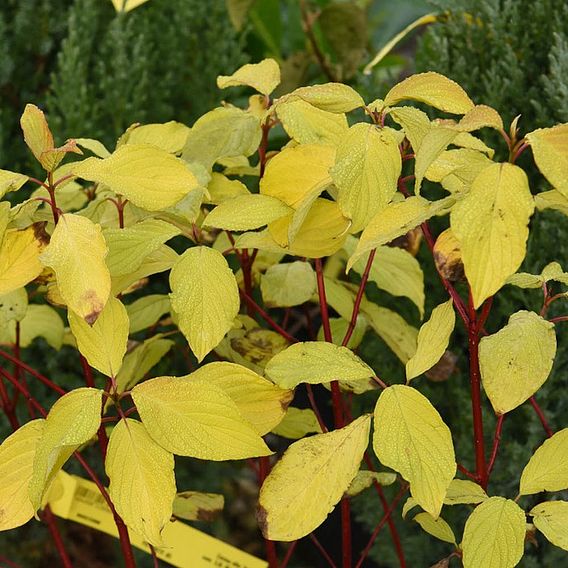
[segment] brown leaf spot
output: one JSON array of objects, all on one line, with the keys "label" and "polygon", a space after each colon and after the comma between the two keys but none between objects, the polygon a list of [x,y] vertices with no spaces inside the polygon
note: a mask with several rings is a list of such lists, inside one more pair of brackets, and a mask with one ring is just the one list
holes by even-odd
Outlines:
[{"label": "brown leaf spot", "polygon": [[91,307],[91,312],[87,314],[84,318],[87,323],[92,326],[98,318],[98,317],[104,308],[104,304],[98,296],[96,290],[88,289],[83,295],[81,299],[85,304]]},{"label": "brown leaf spot", "polygon": [[222,509],[205,509],[199,508],[196,513],[196,517],[198,521],[211,522],[215,520],[219,515]]},{"label": "brown leaf spot", "polygon": [[265,508],[259,505],[257,509],[256,515],[256,519],[259,527],[264,537],[268,539],[268,513]]}]

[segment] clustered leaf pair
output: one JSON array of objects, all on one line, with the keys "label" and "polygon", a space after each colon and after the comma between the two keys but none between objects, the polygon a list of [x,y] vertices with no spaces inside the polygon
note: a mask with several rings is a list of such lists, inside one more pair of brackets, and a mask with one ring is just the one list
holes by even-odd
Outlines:
[{"label": "clustered leaf pair", "polygon": [[[74,139],[57,149],[42,111],[28,104],[21,121],[26,142],[47,174],[29,200],[13,206],[0,202],[0,340],[23,348],[42,335],[54,349],[71,344],[91,368],[108,378],[105,389],[79,388],[63,395],[45,417],[22,426],[0,446],[2,530],[25,524],[45,503],[51,483],[68,459],[103,430],[102,415],[115,419],[105,459],[111,501],[127,525],[156,547],[172,514],[176,491],[173,454],[204,460],[264,459],[273,453],[262,437],[270,433],[295,440],[278,460],[260,488],[258,519],[268,540],[295,541],[313,532],[339,502],[376,483],[393,484],[395,475],[359,469],[370,441],[380,464],[397,472],[411,492],[405,508],[422,507],[415,520],[426,532],[453,545],[466,567],[514,567],[523,555],[526,515],[515,501],[486,493],[489,471],[478,472],[475,481],[456,478],[457,465],[451,432],[429,400],[409,383],[437,365],[447,351],[458,313],[468,328],[471,349],[478,350],[481,381],[496,414],[503,415],[529,400],[549,376],[556,351],[555,323],[534,312],[518,311],[500,331],[480,338],[492,296],[507,284],[537,288],[548,282],[567,285],[568,277],[559,264],[548,265],[541,275],[516,274],[526,254],[529,221],[536,208],[568,208],[567,125],[535,131],[519,141],[515,123],[506,134],[500,115],[490,107],[474,104],[458,85],[435,72],[411,76],[392,88],[384,99],[366,103],[351,87],[335,83],[303,87],[274,100],[270,96],[281,80],[277,62],[268,59],[217,79],[219,87],[249,86],[256,90],[246,110],[227,104],[204,115],[190,128],[178,123],[134,125],[123,134],[112,154],[96,139]],[[364,294],[367,279],[395,297],[407,297],[424,318],[424,276],[415,255],[422,226],[450,299],[436,306],[419,331],[394,311],[369,301]],[[563,429],[540,446],[521,474],[519,496],[568,488],[568,439]],[[355,352],[367,330],[379,336],[405,366],[407,385],[388,385]],[[187,376],[144,379],[173,346],[179,330],[199,363],[213,351],[224,361],[205,364]],[[530,510],[534,525],[553,543],[567,549],[566,502],[549,500]],[[297,389],[317,384],[329,387],[334,398],[335,429],[330,432],[315,411],[289,406]],[[291,308],[318,305],[322,326],[317,337],[301,342],[285,330]],[[529,143],[537,164],[554,189],[532,197],[525,172],[513,162]],[[504,134],[511,151],[511,162],[493,162],[494,151],[471,133],[490,127]],[[444,506],[474,504],[460,544],[441,514]],[[353,418],[344,392],[357,394],[382,387],[373,413]],[[152,275],[169,271],[170,294],[139,295]],[[22,174],[0,171],[0,194],[18,190],[33,179]],[[409,99],[462,118],[432,120],[420,109],[399,104]],[[271,129],[282,127],[290,140],[276,153],[266,146]],[[428,219],[449,216],[449,227],[435,241],[428,231]],[[451,283],[465,274],[471,293],[469,311]],[[27,286],[33,286],[52,305],[28,304]],[[280,326],[259,305],[260,297],[265,307],[286,312]],[[392,242],[412,234],[417,244],[397,249]],[[64,157],[85,151],[95,155],[62,164]],[[343,276],[351,270],[363,277],[359,288]],[[264,318],[273,330],[262,329],[253,315]],[[405,175],[409,161],[414,160],[413,175]],[[67,309],[67,328],[59,309]]]}]

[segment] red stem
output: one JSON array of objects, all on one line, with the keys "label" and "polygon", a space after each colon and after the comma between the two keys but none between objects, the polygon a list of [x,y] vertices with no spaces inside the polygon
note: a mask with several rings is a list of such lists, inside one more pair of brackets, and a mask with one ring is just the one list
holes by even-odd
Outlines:
[{"label": "red stem", "polygon": [[42,515],[43,519],[47,525],[53,542],[60,558],[63,568],[72,568],[72,563],[68,555],[60,533],[58,529],[56,520],[48,504],[44,509]]},{"label": "red stem", "polygon": [[280,568],[286,568],[288,564],[291,559],[294,552],[297,546],[298,542],[299,541],[295,541],[290,544],[290,545],[284,557],[280,566]]},{"label": "red stem", "polygon": [[565,321],[568,321],[568,315],[563,315],[565,316],[560,316],[552,318],[549,321],[553,323],[557,323]]},{"label": "red stem", "polygon": [[535,411],[548,437],[552,437],[554,433],[550,427],[542,410],[536,401],[535,397],[533,395],[529,400]]},{"label": "red stem", "polygon": [[[19,421],[16,414],[15,409],[11,401],[3,379],[0,377],[0,397],[2,401],[2,408],[9,421],[11,426],[13,430],[19,429]],[[2,370],[0,366],[0,371]]]},{"label": "red stem", "polygon": [[383,526],[388,520],[396,508],[399,502],[408,489],[408,487],[404,485],[393,500],[389,508],[385,513],[375,528],[355,567],[356,568],[361,568],[371,549],[374,542]]},{"label": "red stem", "polygon": [[327,562],[331,568],[337,568],[336,564],[334,562],[327,552],[312,532],[309,536],[310,539],[321,554],[323,557]]},{"label": "red stem", "polygon": [[478,479],[475,474],[472,473],[462,465],[459,463],[457,463],[457,469],[462,473],[477,483]]},{"label": "red stem", "polygon": [[311,407],[316,417],[321,429],[323,433],[328,432],[328,430],[323,420],[315,399],[313,392],[312,385],[308,383],[305,383],[308,398]]},{"label": "red stem", "polygon": [[481,486],[486,490],[487,484],[487,468],[485,456],[481,394],[481,385],[479,365],[479,335],[477,321],[477,315],[475,310],[472,296],[470,291],[469,304],[469,314],[468,339],[470,366],[470,374],[471,396],[474,433],[474,441],[476,464],[476,475]]},{"label": "red stem", "polygon": [[497,455],[499,446],[501,439],[502,430],[504,419],[506,415],[504,414],[498,416],[494,438],[493,447],[488,466],[487,465],[487,470],[488,478],[491,473],[493,469]]}]

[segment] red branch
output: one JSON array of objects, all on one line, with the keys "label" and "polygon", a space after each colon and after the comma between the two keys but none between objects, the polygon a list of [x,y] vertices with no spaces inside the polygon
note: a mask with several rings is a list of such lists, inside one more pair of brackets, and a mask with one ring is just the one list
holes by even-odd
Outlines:
[{"label": "red branch", "polygon": [[554,433],[550,427],[544,414],[544,413],[536,401],[535,397],[533,395],[529,400],[535,411],[548,437],[552,437]]},{"label": "red branch", "polygon": [[488,478],[492,471],[497,455],[498,450],[501,439],[502,430],[505,414],[498,416],[494,438],[493,447],[488,466],[487,467],[487,472]]}]

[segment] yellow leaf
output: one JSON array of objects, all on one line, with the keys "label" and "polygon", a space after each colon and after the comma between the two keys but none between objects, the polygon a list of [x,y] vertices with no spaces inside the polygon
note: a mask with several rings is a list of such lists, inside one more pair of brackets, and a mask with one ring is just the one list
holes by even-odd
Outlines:
[{"label": "yellow leaf", "polygon": [[[326,298],[328,305],[334,309],[343,319],[350,321],[352,316],[354,306],[355,294],[349,289],[340,280],[324,277],[324,281],[326,293]],[[315,294],[311,301],[319,302],[319,297]]]},{"label": "yellow leaf", "polygon": [[323,190],[327,186],[331,184],[331,177],[329,171],[335,160],[335,148],[331,147],[312,144],[286,148],[269,161],[264,175],[260,182],[260,193],[274,197],[295,208],[310,194],[319,189]]},{"label": "yellow leaf", "polygon": [[172,289],[171,300],[173,310],[177,313],[179,320],[179,328],[187,339],[199,362],[218,344],[231,327],[240,307],[239,293],[235,277],[222,254],[210,248],[200,246],[189,249],[181,256],[173,267],[170,274],[170,285]]},{"label": "yellow leaf", "polygon": [[98,370],[108,377],[116,377],[121,366],[123,358],[126,352],[129,330],[129,323],[126,309],[118,299],[111,297],[97,319],[91,327],[86,321],[71,311],[68,314],[71,330],[77,342],[78,349],[87,360],[90,366]]},{"label": "yellow leaf", "polygon": [[268,229],[256,232],[249,232],[239,235],[235,240],[235,249],[257,249],[261,251],[272,253],[279,253],[283,255],[287,253],[287,251],[277,243],[271,235]]},{"label": "yellow leaf", "polygon": [[512,410],[522,404],[542,386],[550,374],[556,352],[556,337],[553,324],[533,312],[520,311],[510,316],[508,324],[496,333],[482,338],[479,347],[479,359],[481,375],[484,389],[496,413],[503,414]]},{"label": "yellow leaf", "polygon": [[475,308],[479,307],[486,299],[496,293],[504,284],[508,277],[518,269],[526,254],[526,243],[528,236],[528,223],[534,209],[534,204],[530,191],[526,174],[519,167],[507,163],[490,165],[481,172],[474,181],[470,190],[463,199],[456,204],[451,213],[451,226],[456,238],[460,241],[465,272],[471,287]]},{"label": "yellow leaf", "polygon": [[265,480],[260,492],[258,518],[259,524],[265,538],[280,541],[293,541],[306,536],[322,524],[348,488],[359,470],[360,463],[367,446],[371,420],[369,415],[364,415],[345,427],[325,434],[320,434],[297,441],[290,446]]},{"label": "yellow leaf", "polygon": [[453,301],[451,299],[446,302],[437,306],[433,310],[429,320],[423,324],[419,331],[417,341],[417,351],[406,364],[406,376],[408,381],[418,376],[432,368],[440,359],[445,352],[448,346],[450,337],[455,325],[455,313],[453,307]]},{"label": "yellow leaf", "polygon": [[111,0],[117,12],[128,12],[141,5],[149,1],[147,0]]},{"label": "yellow leaf", "polygon": [[456,472],[456,465],[453,445],[450,431],[428,399],[410,386],[396,385],[383,390],[375,407],[374,420],[375,427],[373,447],[378,458],[382,464],[400,473],[410,484],[411,495],[421,507],[435,518],[439,516],[448,487]]},{"label": "yellow leaf", "polygon": [[57,283],[61,296],[70,309],[90,324],[94,323],[108,300],[111,286],[111,277],[105,261],[108,249],[99,225],[95,224],[87,218],[74,214],[65,214],[60,217],[49,244],[41,256],[42,263],[53,269],[56,275]]},{"label": "yellow leaf", "polygon": [[25,288],[20,288],[8,293],[0,295],[0,329],[7,326],[11,322],[21,322],[24,318],[28,309],[28,297]]},{"label": "yellow leaf", "polygon": [[257,91],[267,96],[280,84],[280,68],[278,64],[274,59],[269,58],[255,64],[245,64],[230,76],[219,76],[217,79],[217,86],[221,89],[236,86],[249,86],[253,88]]},{"label": "yellow leaf", "polygon": [[397,190],[397,184],[402,165],[400,152],[397,142],[387,129],[381,129],[374,125],[365,123],[357,123],[349,129],[338,148],[335,164],[331,171],[332,179],[339,190],[337,201],[344,215],[352,220],[351,232],[357,232],[363,229],[374,215],[389,203]]},{"label": "yellow leaf", "polygon": [[461,132],[452,140],[452,144],[459,147],[463,149],[471,149],[486,154],[489,158],[493,158],[495,151],[494,149],[488,146],[482,141],[478,138],[466,132]]},{"label": "yellow leaf", "polygon": [[174,205],[190,192],[199,186],[197,179],[184,162],[161,149],[148,144],[128,144],[120,147],[106,159],[92,157],[77,163],[72,170],[73,174],[86,180],[108,185],[115,193],[122,195],[134,204],[149,211],[158,211]]},{"label": "yellow leaf", "polygon": [[78,138],[74,140],[79,146],[88,150],[94,154],[99,157],[104,158],[109,157],[110,153],[104,145],[99,140],[88,138]]},{"label": "yellow leaf", "polygon": [[187,139],[190,129],[183,124],[175,121],[170,121],[166,123],[141,125],[127,132],[126,138],[123,143],[136,145],[147,144],[157,147],[169,153],[176,154],[182,151]]},{"label": "yellow leaf", "polygon": [[132,389],[132,396],[141,418],[151,437],[165,449],[175,454],[216,461],[234,460],[268,455],[272,453],[252,425],[242,416],[236,403],[218,386],[204,382],[174,377],[159,377],[140,384]]},{"label": "yellow leaf", "polygon": [[438,539],[449,543],[456,544],[455,536],[451,528],[442,517],[434,518],[429,513],[423,512],[416,515],[413,520],[419,524],[423,530]]},{"label": "yellow leaf", "polygon": [[155,443],[149,435],[142,423],[132,419],[122,419],[114,428],[111,434],[105,464],[105,471],[110,480],[109,493],[116,510],[128,527],[137,533],[154,546],[162,545],[161,531],[171,518],[176,490],[173,455]]},{"label": "yellow leaf", "polygon": [[[355,327],[346,347],[352,350],[357,349],[361,343],[368,328],[367,318],[363,315],[359,314],[355,323]],[[330,326],[332,342],[337,345],[341,345],[350,325],[350,321],[340,317],[338,318],[330,318]],[[317,341],[325,341],[325,331],[321,325],[317,337]],[[369,381],[367,384],[374,389],[377,385],[374,381]],[[363,386],[361,382],[358,381],[350,386],[353,387],[357,384],[359,388]],[[347,383],[342,383],[342,388],[349,386]],[[351,389],[355,392],[359,389],[353,388]]]},{"label": "yellow leaf", "polygon": [[447,505],[466,504],[478,504],[488,499],[488,497],[484,490],[476,483],[469,480],[453,479],[449,486],[443,503]]},{"label": "yellow leaf", "polygon": [[64,334],[64,325],[62,320],[58,313],[49,306],[45,305],[31,304],[28,308],[25,316],[20,323],[20,347],[29,347],[36,337],[43,337],[49,345],[55,349],[59,350],[62,346]]},{"label": "yellow leaf", "polygon": [[520,272],[522,273],[516,273],[507,278],[506,283],[512,285],[516,286],[520,288],[531,288],[535,289],[537,288],[541,288],[544,283],[544,278],[539,275],[534,275],[526,273]]},{"label": "yellow leaf", "polygon": [[152,294],[138,299],[126,307],[129,323],[129,327],[130,335],[154,325],[164,315],[170,311],[170,303],[169,299],[166,295],[156,294]]},{"label": "yellow leaf", "polygon": [[398,314],[389,309],[378,306],[369,302],[363,302],[362,311],[368,316],[370,324],[373,329],[381,338],[400,360],[404,364],[416,353],[417,343],[418,330],[409,324]]},{"label": "yellow leaf", "polygon": [[403,100],[414,100],[422,102],[446,112],[456,114],[464,114],[474,108],[474,104],[466,93],[458,84],[444,76],[434,72],[428,72],[410,76],[393,87],[387,94],[384,100],[385,106],[391,106]]},{"label": "yellow leaf", "polygon": [[461,131],[469,132],[480,129],[484,127],[490,127],[498,130],[503,128],[503,122],[501,117],[496,110],[489,106],[485,105],[476,105],[462,117],[457,126]]},{"label": "yellow leaf", "polygon": [[311,409],[301,409],[293,407],[288,407],[285,416],[277,426],[272,429],[272,433],[290,439],[299,439],[311,433],[322,433],[322,431],[315,414]]},{"label": "yellow leaf", "polygon": [[301,257],[314,258],[319,258],[331,255],[341,248],[346,238],[350,223],[342,214],[340,209],[336,202],[325,199],[317,199],[307,214],[302,224],[296,234],[293,242],[289,242],[289,230],[293,215],[289,215],[271,223],[268,228],[273,239],[291,254]]},{"label": "yellow leaf", "polygon": [[203,226],[235,231],[244,231],[259,228],[289,214],[293,210],[281,200],[268,195],[256,194],[249,194],[236,197],[225,201],[210,212],[203,222]]},{"label": "yellow leaf", "polygon": [[538,129],[526,135],[526,139],[530,145],[533,153],[534,159],[540,171],[552,185],[554,188],[568,198],[568,123],[557,125],[551,128]]},{"label": "yellow leaf", "polygon": [[6,201],[2,201],[0,204],[0,252],[2,249],[2,244],[5,232],[8,225],[10,221],[10,203]]},{"label": "yellow leaf", "polygon": [[551,501],[542,503],[532,509],[528,514],[533,516],[533,523],[538,530],[553,544],[563,549],[568,551],[568,502],[564,501]]},{"label": "yellow leaf", "polygon": [[238,180],[231,180],[222,174],[215,172],[213,172],[207,188],[210,197],[206,202],[218,205],[228,200],[245,195],[249,195],[250,193],[246,186]]},{"label": "yellow leaf", "polygon": [[94,388],[78,388],[66,394],[57,400],[51,409],[46,419],[45,426],[34,457],[33,473],[29,486],[29,494],[32,505],[36,512],[40,506],[44,495],[55,476],[72,454],[83,444],[89,441],[96,433],[101,422],[102,391]]},{"label": "yellow leaf", "polygon": [[566,195],[557,190],[549,190],[551,191],[542,192],[534,196],[536,208],[540,211],[551,209],[559,211],[568,217],[568,195]]},{"label": "yellow leaf", "polygon": [[29,178],[25,175],[5,170],[0,170],[0,199],[8,192],[12,191],[16,191],[22,187],[26,183]]},{"label": "yellow leaf", "polygon": [[293,397],[293,392],[279,388],[271,382],[246,367],[230,362],[215,362],[203,366],[183,379],[189,382],[200,381],[204,383],[218,387],[231,398],[244,418],[250,423],[260,435],[265,435],[281,422],[286,412],[288,405]]},{"label": "yellow leaf", "polygon": [[332,343],[311,341],[294,344],[276,355],[270,360],[265,369],[266,375],[274,382],[283,388],[295,388],[299,383],[319,384],[336,380],[343,381],[364,380],[374,376],[375,372],[350,350]]},{"label": "yellow leaf", "polygon": [[156,219],[149,218],[123,229],[106,229],[103,234],[109,250],[106,263],[110,272],[113,277],[129,274],[138,270],[148,256],[166,242],[181,233],[180,229],[170,223]]},{"label": "yellow leaf", "polygon": [[389,116],[398,124],[402,127],[405,135],[409,141],[415,153],[420,149],[424,138],[432,128],[428,115],[424,112],[414,107],[402,106],[404,107],[395,107],[388,110]]},{"label": "yellow leaf", "polygon": [[[381,289],[386,291],[394,296],[401,296],[409,298],[417,307],[421,317],[423,317],[425,296],[424,291],[424,276],[419,263],[408,251],[397,247],[381,246],[377,248],[376,256],[369,273],[369,281],[373,282]],[[350,235],[345,242],[344,248],[349,256],[353,255],[359,241]],[[367,258],[361,257],[352,268],[357,274],[362,275],[365,269]]]},{"label": "yellow leaf", "polygon": [[310,300],[316,291],[316,278],[314,270],[308,262],[295,261],[291,263],[277,264],[268,268],[265,274],[261,278],[261,290],[264,303],[267,307],[289,307],[299,305]]},{"label": "yellow leaf", "polygon": [[364,106],[364,102],[361,96],[353,89],[347,85],[339,83],[328,83],[310,86],[301,87],[290,93],[282,97],[276,101],[276,109],[281,102],[299,99],[302,100],[321,110],[334,113],[344,113]]},{"label": "yellow leaf", "polygon": [[2,481],[0,488],[0,531],[10,530],[26,523],[34,516],[34,510],[28,494],[28,485],[32,477],[34,458],[37,446],[42,436],[45,420],[37,419],[25,424],[4,440],[0,448],[0,477]]},{"label": "yellow leaf", "polygon": [[464,568],[514,568],[523,556],[526,527],[525,514],[515,502],[501,497],[491,497],[476,508],[469,517],[465,525],[462,544]]},{"label": "yellow leaf", "polygon": [[44,245],[33,226],[23,230],[7,230],[0,242],[0,294],[5,294],[18,289],[32,281],[41,274],[43,267],[39,259],[39,255]]},{"label": "yellow leaf", "polygon": [[368,488],[376,482],[384,486],[392,485],[396,480],[397,474],[385,472],[377,472],[364,470],[360,470],[354,478],[346,492],[346,495],[351,497],[356,495]]},{"label": "yellow leaf", "polygon": [[390,204],[374,216],[361,235],[356,251],[350,258],[347,265],[347,272],[351,269],[357,260],[371,250],[388,243],[424,222],[434,215],[441,214],[454,203],[454,199],[450,197],[434,202],[429,201],[419,196],[412,196],[400,202],[395,202]]},{"label": "yellow leaf", "polygon": [[257,150],[260,143],[262,134],[259,119],[253,115],[235,107],[219,107],[207,113],[198,119],[190,130],[187,141],[182,154],[183,159],[189,162],[199,162],[209,170],[216,161],[225,158],[249,156]]},{"label": "yellow leaf", "polygon": [[276,112],[284,129],[290,138],[302,145],[311,144],[316,144],[338,146],[348,130],[348,123],[344,114],[331,113],[320,109],[300,99],[291,100],[279,103],[276,107]]},{"label": "yellow leaf", "polygon": [[568,427],[556,433],[542,444],[535,452],[522,472],[519,491],[521,495],[528,495],[548,491],[557,491],[568,489]]},{"label": "yellow leaf", "polygon": [[190,491],[184,491],[176,495],[173,504],[173,515],[177,518],[192,521],[213,521],[222,511],[224,507],[224,496],[219,494]]}]

